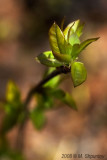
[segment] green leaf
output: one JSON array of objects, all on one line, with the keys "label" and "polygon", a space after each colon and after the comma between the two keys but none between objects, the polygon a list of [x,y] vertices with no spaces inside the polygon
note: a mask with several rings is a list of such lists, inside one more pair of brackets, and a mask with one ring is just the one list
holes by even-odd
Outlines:
[{"label": "green leaf", "polygon": [[64,31],[63,33],[65,37],[66,41],[68,38],[68,34],[71,34],[69,32],[70,28],[74,25],[75,22],[73,22],[68,25],[67,26]]},{"label": "green leaf", "polygon": [[69,58],[68,63],[70,59],[71,62],[71,55],[72,51],[73,47],[70,43],[68,43],[64,46],[66,47],[66,51],[67,55],[70,55]]},{"label": "green leaf", "polygon": [[18,87],[16,86],[14,82],[10,81],[9,81],[7,85],[6,96],[6,103],[4,105],[4,109],[6,114],[3,120],[2,127],[2,131],[0,131],[4,134],[14,127],[16,125],[20,111],[21,111],[22,106],[20,94]]},{"label": "green leaf", "polygon": [[3,120],[1,133],[4,134],[13,128],[16,124],[18,119],[19,113],[18,111],[13,109],[14,110],[10,110],[12,111],[5,115],[5,116]]},{"label": "green leaf", "polygon": [[42,88],[42,93],[40,94],[36,94],[37,106],[39,109],[46,110],[52,108],[54,103],[53,104],[53,99],[50,95],[48,91],[49,88],[50,90],[50,87],[44,87],[46,88]]},{"label": "green leaf", "polygon": [[73,62],[71,65],[71,74],[74,86],[75,87],[81,84],[85,81],[87,76],[87,72],[85,68],[83,63],[79,62]]},{"label": "green leaf", "polygon": [[58,61],[68,63],[71,61],[71,56],[67,54],[69,54],[68,49],[69,48],[66,48],[70,46],[67,46],[67,41],[66,43],[63,33],[59,27],[58,24],[57,26],[55,22],[50,29],[49,32],[49,38],[51,47],[53,54]]},{"label": "green leaf", "polygon": [[10,114],[13,109],[13,105],[12,104],[7,102],[8,103],[5,103],[3,107],[4,107],[5,113],[9,114],[9,112]]},{"label": "green leaf", "polygon": [[9,81],[7,85],[6,98],[7,102],[13,103],[14,101],[16,103],[20,101],[20,93],[18,88],[15,84],[14,82],[10,81]]},{"label": "green leaf", "polygon": [[76,32],[76,33],[79,38],[82,34],[83,29],[84,27],[84,23],[83,23],[79,25]]},{"label": "green leaf", "polygon": [[76,33],[74,32],[69,38],[69,43],[73,46],[75,44],[80,44],[80,41]]},{"label": "green leaf", "polygon": [[65,97],[65,92],[63,90],[59,89],[55,89],[52,93],[53,94],[55,98],[62,99]]},{"label": "green leaf", "polygon": [[65,92],[63,90],[59,89],[49,88],[48,91],[49,95],[53,96],[55,98],[59,99],[63,99],[65,96]]},{"label": "green leaf", "polygon": [[49,38],[51,47],[53,54],[56,53],[61,54],[59,53],[63,54],[67,53],[65,51],[65,47],[64,43],[65,45],[65,41],[63,33],[59,27],[55,22],[50,29],[49,32]]},{"label": "green leaf", "polygon": [[80,20],[76,20],[75,22],[74,20],[74,24],[72,28],[74,32],[76,32],[78,27],[80,23]]},{"label": "green leaf", "polygon": [[43,64],[49,67],[58,67],[64,65],[62,63],[55,59],[53,54],[52,51],[47,51],[42,53],[36,57],[36,60],[42,64]]},{"label": "green leaf", "polygon": [[75,60],[77,56],[77,53],[79,49],[80,45],[78,44],[74,44],[72,48],[71,56],[73,60]]},{"label": "green leaf", "polygon": [[[58,87],[59,84],[61,80],[61,76],[59,75],[57,76],[55,76],[55,77],[51,79],[43,85],[45,86],[43,87],[50,87],[54,88]],[[45,73],[44,77],[42,78],[45,78],[56,69],[54,68],[49,68]]]},{"label": "green leaf", "polygon": [[71,95],[69,95],[69,93],[62,91],[64,90],[58,89],[50,89],[49,91],[50,95],[51,95],[56,98],[60,100],[64,103],[68,105],[70,107],[75,110],[77,110],[77,107],[75,102]]},{"label": "green leaf", "polygon": [[80,44],[79,36],[80,37],[81,36],[84,25],[85,24],[80,24],[80,20],[76,20],[78,21],[75,21],[69,24],[64,31],[65,39],[73,46],[75,44]]},{"label": "green leaf", "polygon": [[56,59],[60,61],[60,62],[69,63],[71,62],[71,56],[66,54],[60,54],[56,52],[53,52],[54,55]]},{"label": "green leaf", "polygon": [[71,33],[75,33],[79,25],[80,21],[81,20],[77,20],[71,23],[65,28],[64,33],[63,31],[66,41],[68,39],[68,35],[69,37],[73,34]]},{"label": "green leaf", "polygon": [[45,95],[44,93],[43,97],[42,106],[41,107],[46,110],[49,109],[51,109],[53,107],[54,103],[53,98],[49,95]]},{"label": "green leaf", "polygon": [[99,36],[98,38],[94,38],[88,39],[81,43],[78,51],[77,52],[79,53],[84,49],[90,44],[95,41],[99,39]]},{"label": "green leaf", "polygon": [[68,93],[66,93],[64,98],[63,101],[63,102],[73,109],[76,110],[77,110],[77,107],[75,102],[71,95]]},{"label": "green leaf", "polygon": [[31,112],[30,117],[35,128],[39,130],[42,129],[45,123],[45,119],[46,120],[42,110],[37,108],[35,109]]},{"label": "green leaf", "polygon": [[76,44],[73,46],[71,55],[73,59],[74,59],[79,56],[79,53],[83,51],[88,45],[95,41],[99,39],[100,38],[91,38],[93,39],[88,39],[83,42],[79,45],[80,44]]},{"label": "green leaf", "polygon": [[6,103],[4,105],[4,109],[6,114],[3,120],[2,127],[2,133],[6,133],[7,132],[15,126],[17,122],[20,112],[23,106],[22,101],[21,103],[21,98],[19,90],[15,83],[11,81],[9,81],[7,85],[6,96]]}]

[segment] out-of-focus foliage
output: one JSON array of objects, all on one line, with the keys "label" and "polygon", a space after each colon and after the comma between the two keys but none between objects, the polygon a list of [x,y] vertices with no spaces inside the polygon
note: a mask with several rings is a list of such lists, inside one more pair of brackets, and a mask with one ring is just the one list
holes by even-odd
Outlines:
[{"label": "out-of-focus foliage", "polygon": [[19,33],[19,29],[20,31],[19,26],[14,26],[10,21],[6,20],[1,20],[0,18],[0,42],[8,41],[14,39]]},{"label": "out-of-focus foliage", "polygon": [[[38,130],[42,129],[46,121],[45,115],[45,111],[52,109],[57,106],[54,105],[55,100],[59,100],[63,103],[64,103],[70,107],[75,110],[77,110],[77,108],[74,100],[70,94],[60,89],[59,90],[59,85],[61,82],[61,76],[57,76],[53,78],[46,83],[41,90],[41,92],[36,94],[35,97],[36,95],[37,104],[35,108],[30,112],[30,117],[33,123],[35,128],[40,129]],[[47,70],[44,76],[44,78],[49,75],[49,74],[55,70],[55,68],[49,68],[49,70]]]},{"label": "out-of-focus foliage", "polygon": [[5,147],[0,148],[0,159],[3,160],[8,160],[6,159],[11,160],[24,160],[23,156],[18,152],[11,150],[10,151],[10,147],[9,149],[6,145]]},{"label": "out-of-focus foliage", "polygon": [[35,109],[31,112],[30,117],[35,128],[39,130],[39,129],[43,128],[43,127],[45,123],[45,117],[43,112],[42,109],[40,109],[39,107]]},{"label": "out-of-focus foliage", "polygon": [[21,97],[20,92],[18,88],[14,82],[10,81],[9,81],[7,85],[6,94],[6,103],[5,101],[2,105],[2,108],[5,112],[5,116],[4,116],[1,129],[0,134],[0,159],[18,160],[23,160],[23,158],[21,154],[17,152],[10,149],[8,142],[6,138],[6,134],[15,126],[17,125],[21,115],[22,111],[23,105],[21,101]]},{"label": "out-of-focus foliage", "polygon": [[11,81],[9,81],[7,86],[6,95],[6,102],[4,103],[4,107],[3,105],[6,114],[3,121],[2,125],[2,129],[1,133],[4,134],[8,131],[13,127],[15,126],[18,121],[19,115],[20,117],[21,111],[23,106],[21,100],[20,92],[16,85]]}]

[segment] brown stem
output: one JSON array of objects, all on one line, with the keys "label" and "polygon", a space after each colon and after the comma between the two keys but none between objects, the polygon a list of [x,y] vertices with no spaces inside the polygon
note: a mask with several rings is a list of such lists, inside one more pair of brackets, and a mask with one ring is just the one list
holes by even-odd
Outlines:
[{"label": "brown stem", "polygon": [[24,103],[24,105],[23,112],[27,113],[25,114],[26,116],[22,124],[20,125],[17,138],[16,143],[16,148],[21,151],[23,150],[24,146],[24,133],[26,125],[27,120],[28,118],[28,114],[29,110],[28,105],[30,102],[32,98],[35,93],[40,92],[40,90],[44,84],[50,80],[51,79],[58,75],[62,74],[62,73],[66,74],[70,72],[70,68],[68,67],[63,66],[59,67],[54,71],[50,74],[44,79],[41,81],[40,82],[37,86],[34,87],[29,91]]}]

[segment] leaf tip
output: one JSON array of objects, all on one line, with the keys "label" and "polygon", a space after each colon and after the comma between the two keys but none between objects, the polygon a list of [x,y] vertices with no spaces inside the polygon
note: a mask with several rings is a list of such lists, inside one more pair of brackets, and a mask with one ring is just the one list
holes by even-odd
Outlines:
[{"label": "leaf tip", "polygon": [[96,40],[100,39],[100,37],[97,37]]},{"label": "leaf tip", "polygon": [[54,22],[52,26],[56,26],[57,25],[55,21]]}]

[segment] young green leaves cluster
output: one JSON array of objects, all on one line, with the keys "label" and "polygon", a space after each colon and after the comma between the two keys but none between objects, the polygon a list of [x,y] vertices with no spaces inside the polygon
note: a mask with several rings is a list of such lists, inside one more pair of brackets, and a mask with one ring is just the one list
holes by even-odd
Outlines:
[{"label": "young green leaves cluster", "polygon": [[[83,63],[77,62],[76,61],[80,53],[91,43],[97,40],[99,38],[94,38],[88,39],[82,42],[80,42],[80,37],[82,34],[83,28],[84,26],[85,25],[80,23],[80,20],[78,20],[71,23],[63,30],[62,31],[56,23],[55,24],[54,22],[49,31],[49,38],[51,49],[53,51],[48,51],[41,53],[38,57],[37,55],[36,60],[45,65],[49,67],[55,67],[66,66],[71,68],[71,74],[74,86],[75,87],[79,85],[85,81],[86,79],[87,73]],[[62,26],[61,28],[63,28]]]}]

